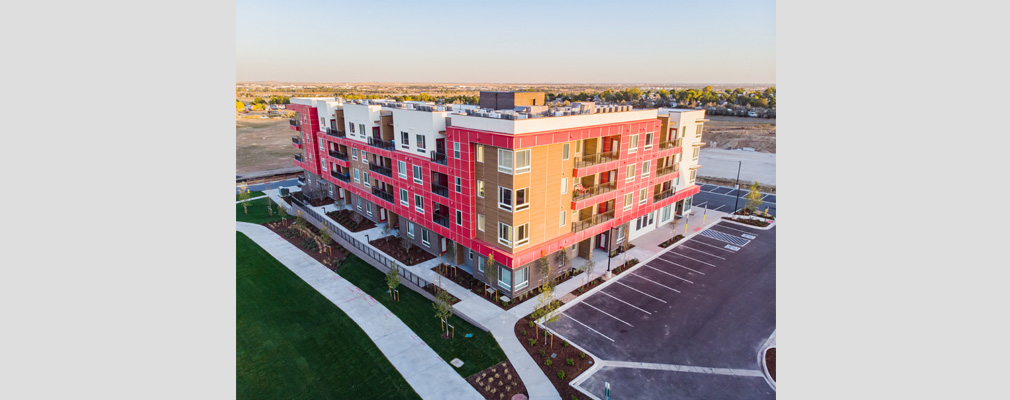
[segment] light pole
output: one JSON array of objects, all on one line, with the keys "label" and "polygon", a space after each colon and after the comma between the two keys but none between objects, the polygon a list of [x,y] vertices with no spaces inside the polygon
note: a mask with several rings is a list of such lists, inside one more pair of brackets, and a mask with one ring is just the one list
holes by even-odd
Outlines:
[{"label": "light pole", "polygon": [[739,200],[740,189],[739,184],[740,172],[742,165],[742,161],[738,161],[738,174],[736,180],[736,199],[733,212],[731,214],[736,212]]},{"label": "light pole", "polygon": [[611,249],[613,241],[613,227],[608,229],[607,241],[608,239],[607,248],[608,266],[606,275],[608,279],[612,276],[611,271]]}]

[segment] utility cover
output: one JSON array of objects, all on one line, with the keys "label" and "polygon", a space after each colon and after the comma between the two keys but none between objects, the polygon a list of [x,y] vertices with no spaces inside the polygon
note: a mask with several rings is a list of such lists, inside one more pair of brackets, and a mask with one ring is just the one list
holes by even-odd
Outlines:
[{"label": "utility cover", "polygon": [[462,365],[463,367],[464,362],[457,358],[455,358],[449,363],[452,365],[457,368],[460,368]]}]

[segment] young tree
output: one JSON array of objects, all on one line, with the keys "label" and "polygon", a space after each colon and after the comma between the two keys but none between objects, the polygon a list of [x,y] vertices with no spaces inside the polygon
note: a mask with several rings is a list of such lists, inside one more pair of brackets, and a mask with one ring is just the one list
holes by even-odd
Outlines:
[{"label": "young tree", "polygon": [[592,258],[592,254],[583,265],[583,270],[585,273],[583,284],[585,284],[585,279],[589,279],[592,280],[592,275],[594,271],[595,263]]},{"label": "young tree", "polygon": [[447,321],[453,314],[451,299],[450,295],[447,290],[438,290],[435,304],[433,305],[436,317],[439,318],[446,337],[449,333],[448,330]]},{"label": "young tree", "polygon": [[400,277],[395,262],[391,262],[390,269],[386,275],[386,283],[389,288],[389,292],[391,296],[391,299],[393,299],[393,294],[394,292],[400,284]]},{"label": "young tree", "polygon": [[748,201],[745,208],[750,210],[756,213],[758,210],[758,208],[762,203],[763,194],[759,192],[759,184],[757,180],[750,186],[750,192],[746,196]]},{"label": "young tree", "polygon": [[[538,297],[538,306],[532,316],[535,320],[545,317],[544,324],[556,321],[557,317],[554,312],[554,286],[549,279],[548,281],[541,286],[541,291]],[[536,331],[536,335],[539,336],[539,331],[537,326]]]},{"label": "young tree", "polygon": [[242,182],[238,188],[238,196],[241,203],[243,207],[244,214],[248,214],[248,200],[250,197],[250,192],[245,182]]},{"label": "young tree", "polygon": [[627,265],[628,257],[628,251],[630,248],[630,241],[626,237],[625,240],[621,243],[620,248],[623,255],[622,260],[622,266],[626,266]]},{"label": "young tree", "polygon": [[553,272],[551,265],[545,254],[542,254],[538,260],[538,264],[539,272],[541,273],[542,279],[545,278],[547,282],[551,282],[552,278]]},{"label": "young tree", "polygon": [[[494,253],[489,253],[484,270],[485,277],[493,290],[495,287],[495,283],[498,279],[498,270],[495,264],[494,259]],[[495,290],[495,300],[497,303],[497,290]]]},{"label": "young tree", "polygon": [[273,217],[274,214],[273,209],[273,202],[268,199],[266,202],[267,209],[268,213],[268,216]]},{"label": "young tree", "polygon": [[278,206],[278,213],[282,221],[285,221],[288,216],[288,214],[284,206],[284,205],[279,203],[277,206]]},{"label": "young tree", "polygon": [[320,230],[319,237],[320,242],[324,245],[330,245],[333,241],[331,234],[331,232],[326,225],[322,225]]}]

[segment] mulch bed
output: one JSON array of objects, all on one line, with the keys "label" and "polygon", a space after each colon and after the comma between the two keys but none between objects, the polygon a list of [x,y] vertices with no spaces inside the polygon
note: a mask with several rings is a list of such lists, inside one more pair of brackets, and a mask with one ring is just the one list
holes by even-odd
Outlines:
[{"label": "mulch bed", "polygon": [[[347,229],[352,232],[359,232],[373,228],[377,225],[372,221],[352,211],[344,209],[346,210],[333,211],[326,213],[326,215]],[[354,219],[360,218],[360,222],[355,222]]]},{"label": "mulch bed", "polygon": [[752,216],[756,216],[765,218],[774,219],[774,216],[766,213],[759,210],[758,211],[752,210],[748,208],[744,208],[733,214],[733,215]]},{"label": "mulch bed", "polygon": [[776,349],[775,347],[772,347],[767,350],[765,355],[766,365],[771,376],[773,380],[777,382],[775,373]]},{"label": "mulch bed", "polygon": [[[536,327],[530,327],[532,320],[527,316],[519,320],[514,327],[515,334],[529,354],[545,374],[558,391],[562,399],[589,399],[583,393],[572,387],[569,383],[580,374],[590,368],[595,361],[591,356],[582,352],[573,346],[569,345],[560,338],[554,337],[552,347],[550,338],[544,340],[544,330],[539,328],[539,335]],[[571,358],[573,365],[566,363]],[[545,365],[548,359],[552,365]],[[533,339],[537,340],[535,344],[530,343]],[[559,376],[559,372],[563,372],[563,377]]]},{"label": "mulch bed", "polygon": [[[315,242],[309,235],[294,228],[295,218],[290,218],[284,221],[280,221],[264,224],[267,228],[276,233],[287,241],[315,259],[328,268],[335,272],[343,262],[350,254],[347,250],[333,242],[326,248],[319,248]],[[320,231],[309,223],[307,229],[314,235],[318,235]]]},{"label": "mulch bed", "polygon": [[[616,249],[612,249],[610,257],[612,258],[625,252],[625,249],[620,246]],[[628,250],[632,249],[636,247],[636,245],[630,243],[627,249]]]},{"label": "mulch bed", "polygon": [[522,394],[528,397],[525,386],[512,365],[509,361],[506,361],[488,368],[465,379],[486,399],[491,400],[510,400],[515,394]]},{"label": "mulch bed", "polygon": [[[603,275],[585,284],[571,292],[572,299],[576,298],[580,296],[597,285],[604,282]],[[627,263],[611,269],[612,275],[617,276],[640,262],[636,257],[634,259],[628,260]]]},{"label": "mulch bed", "polygon": [[334,204],[334,199],[326,197],[319,199],[309,199],[304,196],[303,192],[292,192],[290,196],[293,196],[304,202],[308,203],[314,207],[319,207],[327,205]]},{"label": "mulch bed", "polygon": [[684,238],[684,235],[678,234],[672,238],[665,241],[659,244],[659,247],[665,248],[670,246],[671,245]]},{"label": "mulch bed", "polygon": [[[451,267],[443,263],[438,266],[434,269],[435,272],[469,290],[473,293],[480,296],[504,310],[508,310],[515,307],[524,301],[539,295],[542,291],[542,287],[538,286],[519,295],[510,301],[506,302],[499,297],[499,301],[495,302],[495,295],[485,291],[485,283],[468,273],[457,268],[455,270]],[[555,286],[572,278],[575,274],[559,275],[554,280]]]},{"label": "mulch bed", "polygon": [[721,217],[724,219],[744,224],[761,227],[766,227],[770,225],[770,223],[765,221],[756,220],[750,219],[742,219],[727,217]]},{"label": "mulch bed", "polygon": [[409,250],[405,251],[401,245],[401,238],[392,236],[387,236],[382,238],[370,241],[370,244],[398,261],[401,265],[412,266],[432,259],[436,257],[412,243]]}]

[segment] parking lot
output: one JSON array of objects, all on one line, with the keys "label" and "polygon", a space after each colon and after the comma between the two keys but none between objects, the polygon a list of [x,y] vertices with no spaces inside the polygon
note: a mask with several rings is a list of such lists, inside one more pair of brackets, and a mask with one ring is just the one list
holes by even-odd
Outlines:
[{"label": "parking lot", "polygon": [[775,229],[761,230],[722,221],[637,268],[619,275],[616,280],[594,294],[582,298],[565,310],[549,328],[596,356],[603,368],[581,383],[581,387],[602,398],[604,382],[610,382],[613,398],[774,398],[774,390],[764,381],[758,356],[761,345],[775,331]]},{"label": "parking lot", "polygon": [[[700,188],[700,192],[694,195],[693,206],[696,212],[703,212],[699,209],[707,209],[730,213],[743,208],[747,202],[746,196],[749,192],[749,188],[744,188],[739,191],[739,202],[736,201],[738,191],[730,187],[707,184],[699,184]],[[762,204],[759,208],[763,211],[767,208],[772,215],[776,215],[776,202],[777,196],[774,194],[763,193]]]}]

